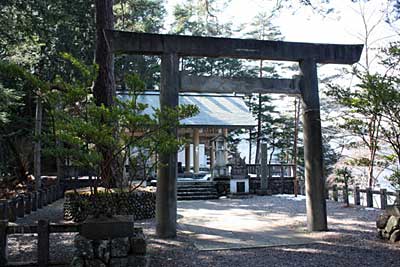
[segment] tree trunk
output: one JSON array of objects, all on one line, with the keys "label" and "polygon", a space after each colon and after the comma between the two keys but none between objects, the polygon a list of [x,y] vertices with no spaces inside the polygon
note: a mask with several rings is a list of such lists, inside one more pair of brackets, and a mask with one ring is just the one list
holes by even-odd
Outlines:
[{"label": "tree trunk", "polygon": [[369,141],[370,159],[368,177],[368,186],[371,187],[375,185],[374,171],[376,155],[377,148],[379,135],[379,131],[381,123],[381,117],[375,117],[375,115],[370,124]]},{"label": "tree trunk", "polygon": [[104,29],[114,29],[113,4],[113,0],[96,0],[96,44],[95,61],[99,68],[99,72],[95,82],[93,90],[97,105],[103,104],[107,107],[112,106],[114,103],[115,92],[114,71],[114,56],[111,50],[111,45],[105,38]]},{"label": "tree trunk", "polygon": [[[262,110],[262,101],[261,99],[262,95],[260,92],[258,95],[258,114],[257,118],[258,122],[257,129],[256,151],[255,160],[255,164],[258,164],[259,162],[259,156],[260,148],[262,124],[261,120]],[[262,71],[263,67],[263,60],[260,60],[259,76],[261,79],[263,75]]]},{"label": "tree trunk", "polygon": [[252,136],[251,138],[252,134],[252,130],[250,127],[249,132],[249,164],[251,164],[252,158]]},{"label": "tree trunk", "polygon": [[293,160],[294,168],[293,172],[294,180],[294,191],[295,197],[297,197],[298,191],[298,187],[297,168],[297,149],[298,129],[299,125],[300,105],[300,101],[297,101],[297,96],[295,99],[295,126],[294,139],[293,152],[294,156]]},{"label": "tree trunk", "polygon": [[42,105],[40,96],[37,96],[36,106],[35,123],[35,131],[34,152],[34,168],[35,186],[35,190],[39,190],[41,187],[41,143],[40,138],[42,126]]},{"label": "tree trunk", "polygon": [[[116,93],[114,77],[114,56],[111,49],[112,43],[110,43],[106,40],[104,32],[105,29],[114,29],[113,4],[113,0],[95,0],[96,14],[96,44],[95,61],[99,68],[98,75],[94,84],[93,92],[97,106],[103,105],[107,107],[113,106]],[[100,176],[108,187],[115,185],[115,175],[116,171],[115,168],[117,164],[115,164],[115,159],[113,159],[113,153],[112,149],[105,147],[99,149],[103,157]],[[105,122],[109,124],[114,122]]]}]

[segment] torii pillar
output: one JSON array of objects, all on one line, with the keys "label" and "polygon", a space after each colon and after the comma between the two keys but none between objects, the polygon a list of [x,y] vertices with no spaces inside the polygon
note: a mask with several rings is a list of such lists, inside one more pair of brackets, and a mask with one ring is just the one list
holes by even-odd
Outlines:
[{"label": "torii pillar", "polygon": [[324,195],[325,181],[323,174],[323,157],[320,112],[320,105],[318,88],[317,65],[314,59],[306,59],[299,62],[302,74],[300,81],[300,87],[302,99],[303,113],[303,127],[304,149],[305,173],[306,200],[307,214],[307,226],[309,231],[323,231],[327,230],[327,222],[326,203]]},{"label": "torii pillar", "polygon": [[[159,237],[164,238],[172,238],[176,236],[177,204],[177,151],[170,153],[160,153],[159,160],[160,166],[157,178],[156,205],[156,232]],[[164,53],[161,58],[161,76],[160,99],[160,105],[162,114],[166,114],[168,108],[175,108],[179,103],[179,58],[177,54],[173,53]],[[178,138],[177,129],[173,127],[168,130]],[[161,125],[164,123],[160,120]]]}]

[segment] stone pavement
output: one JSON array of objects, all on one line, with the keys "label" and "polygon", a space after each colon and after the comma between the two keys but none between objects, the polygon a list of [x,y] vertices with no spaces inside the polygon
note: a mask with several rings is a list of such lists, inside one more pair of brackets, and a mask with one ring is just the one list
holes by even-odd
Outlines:
[{"label": "stone pavement", "polygon": [[207,250],[262,247],[285,245],[291,245],[312,243],[317,241],[312,234],[307,233],[305,225],[306,220],[305,211],[305,206],[301,205],[300,209],[293,209],[286,204],[286,207],[279,207],[280,202],[278,197],[267,197],[253,196],[252,198],[246,199],[226,199],[203,201],[184,201],[178,202],[178,228],[180,232],[189,235],[198,249],[203,250]]}]

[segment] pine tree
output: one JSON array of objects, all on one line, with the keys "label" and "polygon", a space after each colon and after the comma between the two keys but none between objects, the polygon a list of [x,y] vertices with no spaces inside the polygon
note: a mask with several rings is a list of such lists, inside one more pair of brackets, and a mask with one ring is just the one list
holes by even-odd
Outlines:
[{"label": "pine tree", "polygon": [[[253,97],[249,104],[254,116],[257,118],[257,125],[256,130],[252,131],[253,135],[249,138],[256,141],[256,145],[255,164],[259,163],[260,157],[260,145],[263,140],[270,143],[275,139],[274,127],[272,126],[277,122],[276,119],[277,112],[273,104],[271,103],[272,99],[269,95],[262,94],[258,94]],[[250,26],[253,30],[248,33],[248,36],[256,39],[265,40],[280,40],[283,38],[278,28],[272,24],[271,20],[274,15],[274,13],[262,11],[256,15],[255,19]],[[279,75],[277,70],[278,64],[276,63],[265,62],[261,60],[258,67],[258,77],[261,78],[265,77],[272,78],[277,78]]]},{"label": "pine tree", "polygon": [[[164,7],[165,1],[163,0],[117,0],[114,5],[115,23],[115,29],[117,30],[152,33],[159,33],[163,28],[166,11]],[[115,60],[115,78],[119,90],[127,90],[124,80],[126,75],[130,73],[137,73],[143,82],[144,81],[147,89],[155,89],[158,87],[160,75],[159,59],[157,57],[138,55],[118,55]]]},{"label": "pine tree", "polygon": [[[174,9],[174,17],[175,19],[172,25],[171,33],[183,35],[204,36],[209,36],[226,37],[231,36],[234,31],[232,28],[232,23],[220,23],[218,17],[226,6],[228,2],[222,1],[209,0],[207,1],[199,1],[187,0],[180,4],[176,5]],[[186,72],[193,75],[219,76],[222,77],[237,77],[250,76],[249,71],[244,66],[241,60],[229,58],[222,59],[206,58],[182,58],[182,69]]]}]

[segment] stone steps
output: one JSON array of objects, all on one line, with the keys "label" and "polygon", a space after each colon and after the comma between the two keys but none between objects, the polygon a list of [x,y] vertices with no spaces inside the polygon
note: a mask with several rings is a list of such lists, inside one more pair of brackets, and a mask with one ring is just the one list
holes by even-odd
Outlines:
[{"label": "stone steps", "polygon": [[206,181],[202,182],[192,181],[194,182],[188,181],[184,181],[186,182],[178,182],[177,185],[177,199],[180,200],[196,200],[217,199],[218,197],[217,191],[216,189],[213,182]]},{"label": "stone steps", "polygon": [[204,190],[200,191],[197,191],[193,189],[189,191],[178,191],[177,194],[179,196],[189,196],[193,195],[193,196],[210,195],[210,194],[213,195],[214,193],[214,191],[202,191]]},{"label": "stone steps", "polygon": [[180,193],[204,193],[202,194],[207,193],[214,192],[214,188],[182,188],[177,190],[179,194]]},{"label": "stone steps", "polygon": [[214,199],[218,199],[218,197],[215,193],[215,195],[213,194],[209,194],[211,195],[192,196],[178,196],[178,200],[180,201],[187,200],[205,200]]}]

